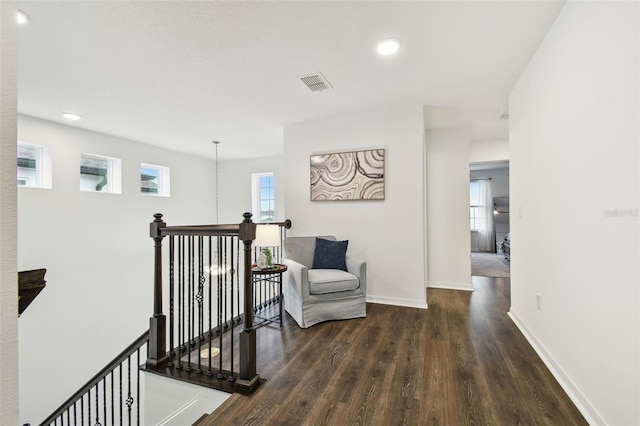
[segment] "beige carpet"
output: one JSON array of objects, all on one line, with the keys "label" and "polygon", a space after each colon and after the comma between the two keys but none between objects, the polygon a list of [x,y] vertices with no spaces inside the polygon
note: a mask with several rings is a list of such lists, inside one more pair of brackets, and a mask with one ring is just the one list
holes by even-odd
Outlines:
[{"label": "beige carpet", "polygon": [[506,260],[502,254],[471,252],[472,270],[472,276],[480,276],[493,277],[506,278],[510,277],[510,268],[509,261]]}]

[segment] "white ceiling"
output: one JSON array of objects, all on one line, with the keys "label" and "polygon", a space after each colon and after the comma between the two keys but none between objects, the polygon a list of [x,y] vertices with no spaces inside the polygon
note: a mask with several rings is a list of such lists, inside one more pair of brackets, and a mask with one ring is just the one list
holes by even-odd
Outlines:
[{"label": "white ceiling", "polygon": [[[18,6],[31,17],[28,25],[19,29],[19,112],[71,125],[59,115],[64,111],[75,111],[84,117],[73,125],[142,142],[213,158],[215,150],[211,140],[220,140],[219,159],[271,156],[282,152],[283,125],[316,118],[359,110],[428,105],[433,106],[479,108],[494,111],[507,102],[509,92],[562,7],[563,2],[543,1],[413,1],[329,1],[315,2],[275,1],[168,1],[21,1]],[[335,89],[312,93],[297,77],[321,71]],[[401,51],[393,57],[381,58],[375,52],[376,41],[392,36],[402,40]]]}]

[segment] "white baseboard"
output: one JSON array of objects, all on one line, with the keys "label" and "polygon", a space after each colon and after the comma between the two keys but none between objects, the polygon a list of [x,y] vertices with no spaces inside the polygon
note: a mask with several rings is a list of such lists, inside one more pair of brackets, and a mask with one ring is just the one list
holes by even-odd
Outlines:
[{"label": "white baseboard", "polygon": [[400,306],[416,308],[427,309],[428,307],[426,300],[409,299],[381,296],[366,295],[366,301],[372,303]]},{"label": "white baseboard", "polygon": [[[186,412],[192,407],[198,403],[198,397],[195,397],[176,410],[156,425],[159,426],[165,426],[173,424],[180,416]],[[179,423],[174,423],[177,424]]]},{"label": "white baseboard", "polygon": [[428,288],[432,288],[447,289],[454,290],[473,291],[473,287],[472,287],[471,283],[458,283],[444,282],[440,282],[428,281]]},{"label": "white baseboard", "polygon": [[165,377],[151,373],[146,372],[142,375],[144,379],[144,391],[141,397],[144,402],[144,415],[142,424],[160,426],[180,426],[192,424],[204,414],[212,412],[229,398],[231,394],[205,387]]},{"label": "white baseboard", "polygon": [[542,344],[528,328],[512,308],[508,313],[509,316],[531,345],[535,351],[556,379],[588,423],[591,425],[605,425],[606,421],[601,416],[576,385],[555,360]]}]

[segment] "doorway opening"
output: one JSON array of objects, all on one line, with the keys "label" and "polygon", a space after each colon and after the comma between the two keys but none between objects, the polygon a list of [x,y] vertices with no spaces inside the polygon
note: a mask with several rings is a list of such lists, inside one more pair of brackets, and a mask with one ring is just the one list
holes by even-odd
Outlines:
[{"label": "doorway opening", "polygon": [[480,276],[502,278],[510,278],[510,237],[509,214],[509,161],[504,161],[494,162],[470,163],[470,202],[471,262],[472,276]]}]

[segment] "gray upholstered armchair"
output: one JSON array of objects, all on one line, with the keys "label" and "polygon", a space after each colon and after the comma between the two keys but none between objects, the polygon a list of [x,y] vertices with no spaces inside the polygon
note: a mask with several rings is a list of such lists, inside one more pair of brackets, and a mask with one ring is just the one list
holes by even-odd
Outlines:
[{"label": "gray upholstered armchair", "polygon": [[[288,268],[283,277],[284,306],[286,310],[295,320],[301,328],[307,328],[322,321],[358,318],[366,316],[366,262],[343,254],[344,270],[338,269],[313,268],[314,264],[324,266],[321,258],[318,264],[318,252],[314,260],[314,254],[316,250],[316,237],[286,237],[284,244],[284,253],[282,261]],[[323,236],[318,238],[335,242],[335,236]],[[325,246],[330,242],[321,241],[320,245]],[[346,252],[346,243],[343,250]]]}]

